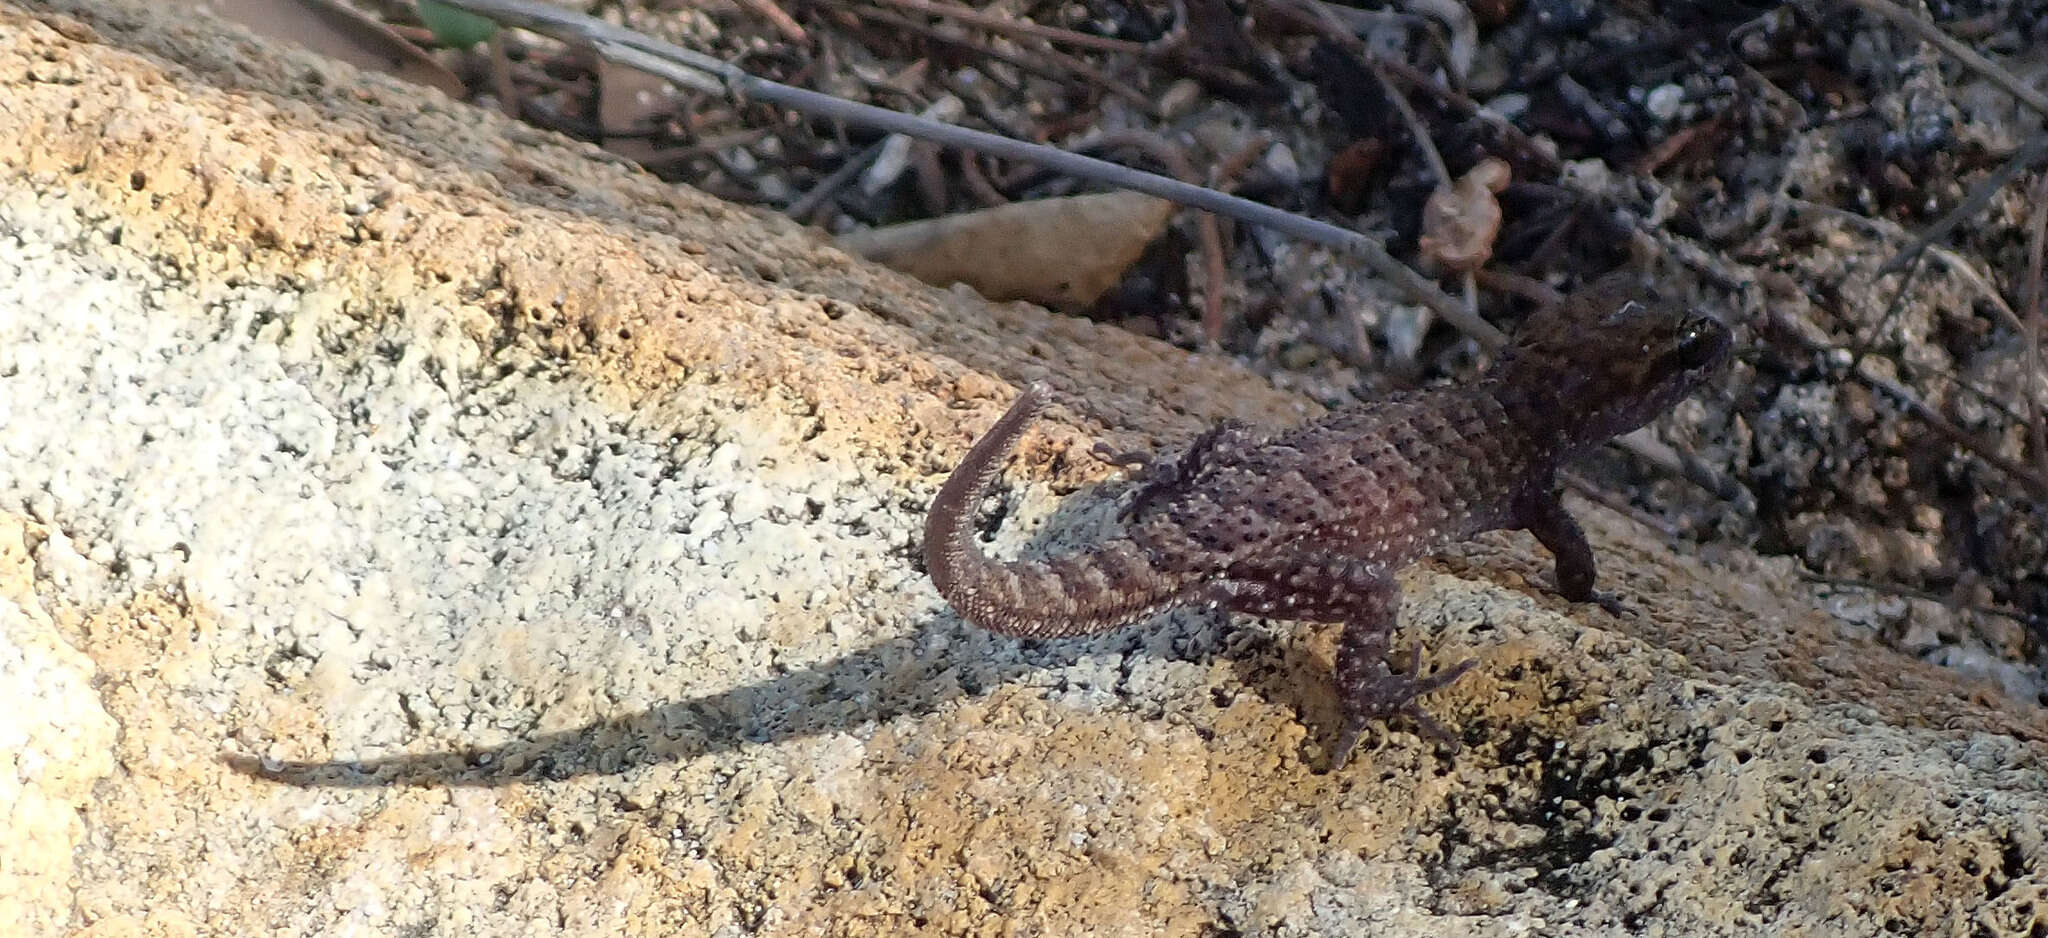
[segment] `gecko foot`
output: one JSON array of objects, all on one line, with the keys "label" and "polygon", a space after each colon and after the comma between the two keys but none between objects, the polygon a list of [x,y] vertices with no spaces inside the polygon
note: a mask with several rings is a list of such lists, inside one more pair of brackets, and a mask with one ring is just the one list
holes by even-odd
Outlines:
[{"label": "gecko foot", "polygon": [[1624,617],[1632,609],[1615,594],[1603,591],[1593,591],[1587,601],[1599,606],[1612,615],[1618,618]]},{"label": "gecko foot", "polygon": [[1421,666],[1420,646],[1410,649],[1406,674],[1397,674],[1387,667],[1383,659],[1375,658],[1366,673],[1349,682],[1341,689],[1344,724],[1332,750],[1331,771],[1342,769],[1364,729],[1372,723],[1386,721],[1397,715],[1406,716],[1422,734],[1448,746],[1455,752],[1459,745],[1454,735],[1419,706],[1419,698],[1452,683],[1477,664],[1477,659],[1468,659],[1425,678],[1416,678]]},{"label": "gecko foot", "polygon": [[1133,470],[1142,475],[1151,468],[1156,459],[1151,454],[1135,451],[1126,451],[1114,449],[1108,443],[1097,441],[1091,449],[1091,455],[1106,464],[1127,470]]}]

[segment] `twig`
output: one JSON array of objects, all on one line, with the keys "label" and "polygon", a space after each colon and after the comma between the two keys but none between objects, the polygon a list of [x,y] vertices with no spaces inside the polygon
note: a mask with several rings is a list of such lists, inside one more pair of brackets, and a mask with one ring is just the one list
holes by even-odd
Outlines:
[{"label": "twig", "polygon": [[1936,25],[1886,0],[1845,0],[1853,5],[1884,18],[1929,42],[1950,56],[1983,74],[2014,97],[2041,115],[2048,116],[2048,97],[2030,86],[2006,69],[1941,31]]},{"label": "twig", "polygon": [[1223,158],[1214,169],[1211,184],[1224,191],[1232,191],[1235,187],[1239,176],[1250,168],[1272,148],[1274,141],[1270,134],[1258,131],[1239,149]]},{"label": "twig", "polygon": [[[1205,341],[1211,348],[1219,345],[1224,321],[1223,294],[1225,287],[1225,267],[1224,250],[1216,216],[1207,212],[1198,212],[1196,219],[1197,238],[1202,256],[1205,277],[1203,323]],[[1176,177],[1191,183],[1200,177],[1184,151],[1163,137],[1150,131],[1128,129],[1106,133],[1087,142],[1085,149],[1098,151],[1124,147],[1135,148],[1155,159]]]},{"label": "twig", "polygon": [[1439,187],[1448,188],[1455,183],[1426,126],[1400,89],[1396,86],[1376,61],[1368,58],[1362,61],[1369,71],[1373,74],[1409,129],[1412,137],[1438,181]]},{"label": "twig", "polygon": [[1935,242],[1943,239],[1963,222],[1976,216],[1996,193],[2022,173],[2030,169],[2048,155],[2048,133],[2041,133],[2022,147],[1998,169],[1974,185],[1968,195],[1933,224],[1924,230],[1876,271],[1880,275],[1894,273],[1903,268]]},{"label": "twig", "polygon": [[1419,90],[1429,94],[1441,103],[1467,116],[1474,117],[1489,125],[1528,159],[1546,172],[1554,173],[1563,169],[1559,159],[1505,117],[1459,91],[1442,85],[1428,74],[1405,62],[1394,59],[1376,58],[1377,64],[1392,78],[1413,90]]},{"label": "twig", "polygon": [[[1967,261],[1947,249],[1928,247],[1924,254],[1915,254],[1906,269],[1904,277],[1889,301],[1877,326],[1870,331],[1868,338],[1860,338],[1855,342],[1850,371],[1859,371],[1865,358],[1874,352],[1877,339],[1887,330],[1903,309],[1904,299],[1914,279],[1925,266],[1921,263],[1925,256],[1932,256],[1942,261],[1954,275],[1975,288],[1979,295],[1994,309],[2001,313],[2016,334],[2025,334],[2026,326],[1996,288]],[[2003,400],[1956,375],[1943,373],[1941,377],[1970,392],[2016,421],[2032,423],[2009,409]],[[2029,390],[2024,393],[2030,404],[2034,401],[2033,393]]]},{"label": "twig", "polygon": [[[1286,16],[1291,25],[1308,30],[1338,46],[1374,75],[1404,118],[1444,187],[1453,183],[1442,159],[1413,109],[1393,80],[1396,75],[1404,85],[1426,91],[1441,101],[1451,102],[1469,116],[1477,116],[1504,132],[1514,142],[1552,170],[1558,168],[1557,161],[1506,120],[1459,92],[1441,85],[1425,73],[1404,62],[1377,56],[1356,33],[1356,22],[1346,23],[1346,13],[1364,13],[1317,0],[1269,0],[1270,12]],[[1447,24],[1457,16],[1453,11],[1437,11]]]},{"label": "twig", "polygon": [[1747,518],[1757,513],[1757,501],[1753,492],[1732,477],[1726,476],[1696,457],[1679,451],[1656,437],[1652,428],[1643,427],[1610,441],[1609,445],[1637,457],[1671,477],[1684,479],[1730,505],[1733,512]]},{"label": "twig", "polygon": [[787,206],[785,214],[800,221],[808,221],[810,217],[824,202],[853,181],[881,154],[884,142],[877,142],[854,155],[801,196]]},{"label": "twig", "polygon": [[[875,9],[862,9],[856,6],[847,11],[861,17],[892,24],[918,33],[936,41],[954,45],[999,59],[1026,71],[1063,83],[1076,83],[1068,73],[1081,79],[1082,84],[1091,83],[1137,107],[1151,116],[1158,117],[1159,102],[1084,61],[1053,49],[1035,48],[1020,52],[1011,52],[942,31],[897,14]],[[1003,33],[1010,31],[992,27],[988,23],[1007,23],[1002,20],[981,16],[976,24],[988,32]],[[896,0],[870,0],[871,3],[888,3],[899,6],[906,5]],[[1035,61],[1034,56],[1044,58],[1044,62]]]},{"label": "twig", "polygon": [[1904,302],[1916,279],[1925,268],[1923,253],[1915,252],[1911,256],[1899,281],[1876,324],[1865,333],[1860,330],[1852,330],[1851,343],[1853,354],[1849,364],[1849,370],[1854,371],[1860,368],[1865,358],[1874,351],[1878,340],[1890,330],[1904,308]]},{"label": "twig", "polygon": [[1595,485],[1575,472],[1561,471],[1558,478],[1564,485],[1588,500],[1628,517],[1670,539],[1677,539],[1681,534],[1674,525],[1645,511],[1628,501]]},{"label": "twig", "polygon": [[1564,294],[1539,280],[1525,275],[1502,269],[1480,269],[1475,272],[1477,282],[1488,290],[1520,296],[1543,307],[1562,301]]},{"label": "twig", "polygon": [[[1913,394],[1911,390],[1883,376],[1866,369],[1859,361],[1855,367],[1837,366],[1851,377],[1886,395],[1938,433],[2004,473],[2026,488],[2035,498],[2048,497],[2048,473],[2037,472],[1992,450],[1974,437],[1956,426]],[[1782,331],[1824,363],[1837,362],[1835,347],[1812,339],[1789,322],[1782,324]]]},{"label": "twig", "polygon": [[1027,138],[1033,136],[994,105],[990,100],[989,87],[999,86],[994,77],[978,72],[971,78],[956,70],[939,68],[930,76],[943,87],[961,99],[967,107],[967,113],[1002,134],[1015,138]]},{"label": "twig", "polygon": [[1449,35],[1448,42],[1442,45],[1444,70],[1455,84],[1462,86],[1467,81],[1478,43],[1478,29],[1475,16],[1467,3],[1457,0],[1405,0],[1401,5],[1410,11],[1422,14],[1441,23]]},{"label": "twig", "polygon": [[[1372,59],[1364,59],[1365,63],[1408,127],[1417,147],[1421,151],[1437,180],[1440,189],[1448,192],[1456,183],[1424,123],[1404,94]],[[1462,279],[1462,298],[1467,311],[1477,318],[1476,282],[1472,270],[1465,270]]]},{"label": "twig", "polygon": [[1793,203],[1789,194],[1794,183],[1796,174],[1805,160],[1814,137],[1810,135],[1802,135],[1795,144],[1792,153],[1784,162],[1784,167],[1774,188],[1768,216],[1765,223],[1734,252],[1739,256],[1747,255],[1776,233],[1783,223]]},{"label": "twig", "polygon": [[[1928,243],[1922,254],[1939,260],[1972,287],[1985,302],[2001,313],[2016,330],[2025,328],[2018,315],[2004,298],[1974,266],[1952,250]],[[1897,224],[1885,219],[1868,217],[1836,207],[1787,196],[1786,200],[1801,211],[1836,218],[1865,228],[1882,237],[1897,238],[1911,238],[1911,234]],[[1889,309],[1876,332],[1881,332],[1895,313],[1895,309]],[[1908,273],[1913,272],[1909,260]]]},{"label": "twig", "polygon": [[980,206],[987,208],[1008,204],[1011,200],[1003,193],[995,187],[980,164],[980,158],[977,154],[967,151],[958,151],[958,163],[963,181]]},{"label": "twig", "polygon": [[806,32],[796,20],[783,10],[772,0],[740,0],[743,4],[768,21],[789,41],[802,45],[807,45],[809,40]]},{"label": "twig", "polygon": [[[1322,0],[1302,0],[1301,6],[1320,9],[1322,15],[1327,15],[1350,30],[1362,31],[1391,26],[1421,25],[1425,18],[1417,14],[1397,11],[1367,10]],[[1268,0],[1262,4],[1254,4],[1255,7],[1268,5],[1279,6],[1287,5]]]},{"label": "twig", "polygon": [[[1764,304],[1775,330],[1788,337],[1804,351],[1831,370],[1846,371],[1849,376],[1893,399],[1908,413],[1920,419],[1939,434],[2008,476],[2037,498],[2048,498],[2048,472],[2039,472],[2002,456],[1954,425],[1902,385],[1859,366],[1852,369],[1845,363],[1854,359],[1850,351],[1808,334],[1799,321],[1789,317],[1778,304]],[[1740,288],[1747,280],[1722,270],[1720,260],[1667,232],[1652,232],[1665,253],[1731,289]]]},{"label": "twig", "polygon": [[2024,378],[2021,395],[2026,402],[2031,419],[2031,440],[2037,461],[2044,473],[2048,475],[2048,421],[2044,421],[2040,398],[2042,391],[2039,384],[2042,360],[2042,322],[2048,315],[2048,290],[2044,290],[2044,261],[2048,252],[2048,175],[2036,182],[2031,201],[2034,227],[2029,240],[2027,279],[2024,292],[2025,327],[2022,333],[2026,345]]},{"label": "twig", "polygon": [[[1311,3],[1287,8],[1310,28],[1341,48],[1371,72],[1408,127],[1412,137],[1437,178],[1439,188],[1447,192],[1456,184],[1426,126],[1400,88],[1394,84],[1381,60],[1370,51],[1358,36],[1343,25],[1333,7],[1328,4]],[[1482,321],[1477,312],[1477,280],[1474,270],[1465,270],[1461,279],[1463,310],[1466,317],[1474,321]],[[1445,21],[1457,27],[1456,13],[1445,13]],[[1363,335],[1362,324],[1354,322],[1354,332]],[[1469,25],[1471,14],[1460,9]]]},{"label": "twig", "polygon": [[[1773,307],[1773,315],[1782,331],[1818,359],[1900,402],[1905,410],[1927,422],[1930,427],[2027,487],[2037,497],[2048,497],[2048,467],[2038,472],[1996,453],[1946,419],[1902,385],[1864,369],[1870,342],[1858,342],[1854,348],[1841,347],[1813,338]],[[1925,253],[1940,259],[1996,307],[2004,312],[2016,329],[2025,331],[2017,316],[1968,263],[1948,250],[1930,246]],[[1788,200],[1803,210],[1832,216],[1864,226],[1884,236],[1898,236],[1902,232],[1888,223],[1829,206],[1793,199]],[[2024,420],[1996,396],[1956,375],[1941,376],[2015,420]],[[1907,280],[1894,295],[1875,333],[1894,317],[1911,280],[1921,268],[1916,262],[1906,269]],[[1666,249],[1678,248],[1678,243],[1665,238]],[[1676,251],[1677,256],[1691,257],[1687,252]]]},{"label": "twig", "polygon": [[1087,64],[1051,50],[1042,49],[1030,50],[1030,54],[1000,49],[966,36],[954,35],[893,12],[869,6],[856,5],[844,8],[849,13],[860,18],[910,32],[940,43],[959,47],[969,52],[998,60],[1024,71],[1057,83],[1084,90],[1092,83],[1150,113],[1156,110],[1157,102]]},{"label": "twig", "polygon": [[[1234,193],[1241,175],[1265,154],[1273,144],[1273,139],[1267,134],[1260,131],[1235,152],[1227,155],[1211,168],[1210,185],[1225,193]],[[1205,212],[1203,217],[1215,222],[1215,227],[1219,228],[1218,247],[1209,260],[1212,269],[1208,273],[1209,280],[1220,295],[1225,279],[1225,249],[1222,234],[1223,223]],[[1220,299],[1215,307],[1217,320],[1213,327],[1212,341],[1220,343],[1222,310]]]},{"label": "twig", "polygon": [[939,3],[928,0],[868,0],[873,2],[916,12],[953,19],[988,31],[1015,36],[1028,36],[1063,45],[1114,53],[1144,55],[1147,51],[1147,44],[1083,33],[1039,24],[1028,20],[1005,19],[982,10],[949,3]]},{"label": "twig", "polygon": [[1214,190],[1073,153],[968,128],[922,120],[911,115],[761,79],[716,58],[534,0],[442,0],[447,4],[505,23],[587,46],[602,57],[659,75],[689,89],[742,101],[763,101],[822,119],[841,121],[1040,166],[1112,186],[1142,192],[1354,254],[1416,302],[1425,305],[1488,349],[1505,345],[1505,335],[1490,323],[1474,316],[1425,277],[1393,257],[1378,240],[1361,233]]},{"label": "twig", "polygon": [[1655,176],[1658,171],[1692,147],[1703,137],[1718,133],[1724,128],[1733,110],[1723,110],[1706,120],[1693,123],[1675,132],[1653,146],[1633,164],[1632,170],[1635,174],[1646,177]]},{"label": "twig", "polygon": [[674,169],[694,160],[703,158],[722,150],[754,144],[771,135],[774,129],[764,127],[742,129],[704,138],[690,144],[656,149],[637,162],[658,175],[665,169]]},{"label": "twig", "polygon": [[519,119],[522,104],[517,85],[513,82],[511,65],[505,46],[504,35],[496,34],[487,43],[490,79],[501,113],[516,120]]}]

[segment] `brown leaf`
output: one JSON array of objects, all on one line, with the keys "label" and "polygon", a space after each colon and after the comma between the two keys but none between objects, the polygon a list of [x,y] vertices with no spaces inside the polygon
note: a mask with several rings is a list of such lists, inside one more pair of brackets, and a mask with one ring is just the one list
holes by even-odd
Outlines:
[{"label": "brown leaf", "polygon": [[200,5],[265,37],[291,42],[328,57],[345,61],[365,70],[384,72],[415,84],[436,88],[451,98],[462,100],[468,91],[460,80],[425,51],[396,34],[382,23],[336,0],[208,0]]},{"label": "brown leaf", "polygon": [[1384,160],[1387,148],[1383,142],[1373,139],[1360,139],[1351,143],[1330,158],[1326,168],[1325,179],[1326,191],[1333,205],[1346,214],[1356,214],[1363,210],[1366,200],[1375,190],[1375,180]]},{"label": "brown leaf", "polygon": [[1439,187],[1426,201],[1423,212],[1423,228],[1419,248],[1425,262],[1440,270],[1469,271],[1481,268],[1490,258],[1501,223],[1501,209],[1495,195],[1507,187],[1511,171],[1504,161],[1488,157],[1449,187]]},{"label": "brown leaf", "polygon": [[1162,231],[1175,209],[1172,203],[1150,196],[1121,191],[1030,201],[883,228],[854,232],[839,238],[840,247],[940,287],[962,282],[992,300],[1027,300],[1066,311],[1082,311],[1118,282],[1125,270]]},{"label": "brown leaf", "polygon": [[636,162],[645,163],[661,154],[660,147],[643,133],[677,109],[676,90],[667,79],[599,57],[595,61],[599,87],[598,100],[599,126],[605,135],[601,143],[606,149]]}]

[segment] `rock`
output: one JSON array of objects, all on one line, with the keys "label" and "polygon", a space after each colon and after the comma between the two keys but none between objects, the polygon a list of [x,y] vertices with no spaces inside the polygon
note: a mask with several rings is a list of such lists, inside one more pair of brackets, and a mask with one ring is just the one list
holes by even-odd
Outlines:
[{"label": "rock", "polygon": [[1049,378],[1086,408],[1057,408],[1010,469],[1009,551],[1058,503],[1038,546],[1058,548],[1110,513],[1100,498],[1054,499],[1107,471],[1076,453],[1108,429],[1180,441],[1211,417],[1290,423],[1313,408],[1240,372],[1113,329],[930,288],[850,259],[798,227],[624,170],[592,148],[233,32],[187,10],[96,0],[0,5],[0,335],[0,691],[0,916],[7,934],[1260,934],[2025,934],[2044,923],[2042,716],[1943,670],[1844,635],[1786,566],[1732,553],[1713,568],[1603,510],[1582,506],[1606,581],[1637,611],[1620,619],[1548,594],[1548,558],[1524,535],[1497,535],[1408,573],[1401,640],[1481,667],[1430,705],[1467,743],[1453,756],[1399,728],[1373,736],[1344,773],[1319,772],[1334,713],[1325,678],[1332,632],[1182,614],[1146,629],[1030,648],[961,626],[910,559],[925,500],[1018,383]]}]

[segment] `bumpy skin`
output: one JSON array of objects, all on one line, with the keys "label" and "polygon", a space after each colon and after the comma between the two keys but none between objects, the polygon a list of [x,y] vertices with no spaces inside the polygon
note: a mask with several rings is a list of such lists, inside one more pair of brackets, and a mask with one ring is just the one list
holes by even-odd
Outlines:
[{"label": "bumpy skin", "polygon": [[1448,741],[1449,735],[1417,706],[1417,697],[1453,681],[1474,663],[1469,660],[1417,680],[1418,653],[1410,654],[1406,677],[1384,662],[1399,600],[1392,573],[1438,547],[1496,528],[1527,528],[1554,554],[1559,592],[1577,603],[1594,599],[1594,559],[1583,533],[1560,502],[1555,473],[1563,463],[1667,411],[1726,357],[1731,335],[1721,323],[1653,298],[1647,287],[1628,274],[1600,279],[1530,318],[1501,360],[1473,386],[1410,393],[1356,406],[1268,438],[1237,423],[1217,426],[1170,464],[1149,464],[1126,512],[1126,533],[1080,553],[1044,561],[1004,562],[986,557],[971,530],[975,507],[1023,430],[1048,400],[1044,386],[1028,388],[955,470],[931,505],[925,539],[927,567],[938,589],[967,620],[999,633],[1036,638],[1074,636],[1114,629],[1174,606],[1203,603],[1249,614],[1345,623],[1334,675],[1346,721],[1332,752],[1332,767],[1342,767],[1363,728],[1374,721],[1405,713],[1426,731]]}]

